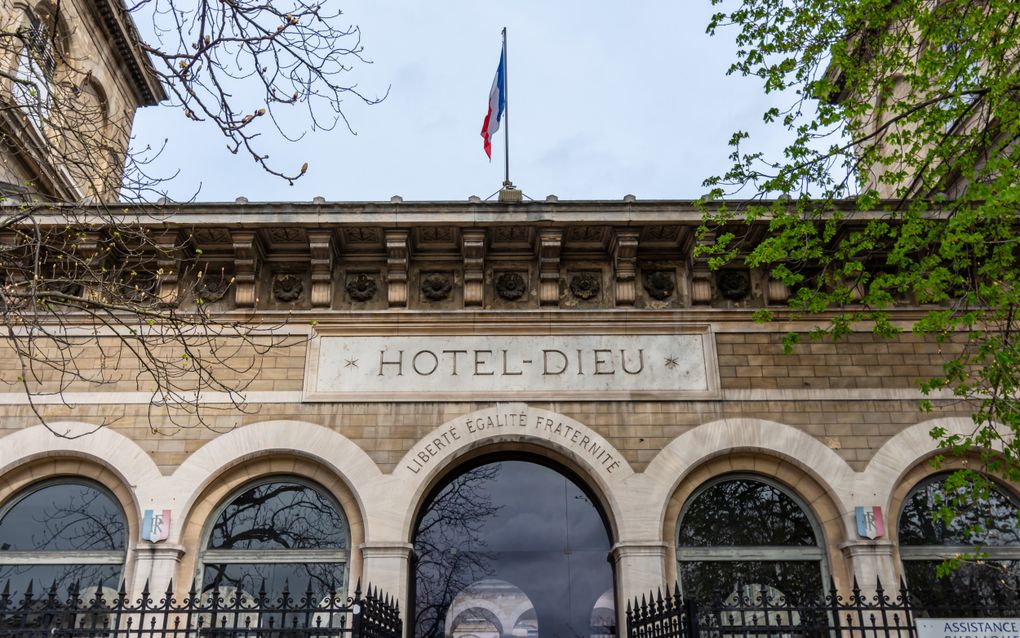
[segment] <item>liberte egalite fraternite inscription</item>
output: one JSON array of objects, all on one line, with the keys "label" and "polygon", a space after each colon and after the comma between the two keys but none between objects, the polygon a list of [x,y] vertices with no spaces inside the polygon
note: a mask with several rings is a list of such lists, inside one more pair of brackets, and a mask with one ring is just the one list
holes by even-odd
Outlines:
[{"label": "liberte egalite fraternite inscription", "polygon": [[488,400],[560,398],[627,400],[638,398],[697,398],[713,396],[719,388],[710,333],[674,334],[375,336],[318,336],[312,341],[305,384],[306,400],[398,401],[403,400]]}]

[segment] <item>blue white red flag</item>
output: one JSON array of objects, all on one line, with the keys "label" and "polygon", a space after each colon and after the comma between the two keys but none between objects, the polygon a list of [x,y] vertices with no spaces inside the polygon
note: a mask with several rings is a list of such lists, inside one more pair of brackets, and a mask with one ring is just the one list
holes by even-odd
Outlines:
[{"label": "blue white red flag", "polygon": [[481,132],[484,142],[484,150],[491,161],[491,139],[499,129],[501,119],[506,107],[506,50],[504,42],[501,52],[499,63],[489,96],[488,111],[484,120]]}]

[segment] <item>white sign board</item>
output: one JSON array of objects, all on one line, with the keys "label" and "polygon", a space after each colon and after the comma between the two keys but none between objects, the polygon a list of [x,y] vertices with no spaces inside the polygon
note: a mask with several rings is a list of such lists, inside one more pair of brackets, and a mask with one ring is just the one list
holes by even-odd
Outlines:
[{"label": "white sign board", "polygon": [[946,619],[916,619],[918,638],[1020,638],[1020,619],[1014,618],[950,618]]},{"label": "white sign board", "polygon": [[316,336],[311,344],[305,378],[305,399],[326,401],[505,400],[549,399],[628,400],[647,398],[715,398],[719,385],[712,335],[706,330],[688,334],[589,334],[365,336]]}]

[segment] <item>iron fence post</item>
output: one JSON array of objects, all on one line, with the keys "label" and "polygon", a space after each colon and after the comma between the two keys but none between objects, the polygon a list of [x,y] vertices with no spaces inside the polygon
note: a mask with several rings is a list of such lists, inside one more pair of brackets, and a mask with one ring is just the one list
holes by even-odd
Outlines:
[{"label": "iron fence post", "polygon": [[699,610],[695,599],[691,598],[684,601],[684,613],[686,622],[683,627],[683,631],[685,638],[700,638],[699,615]]}]

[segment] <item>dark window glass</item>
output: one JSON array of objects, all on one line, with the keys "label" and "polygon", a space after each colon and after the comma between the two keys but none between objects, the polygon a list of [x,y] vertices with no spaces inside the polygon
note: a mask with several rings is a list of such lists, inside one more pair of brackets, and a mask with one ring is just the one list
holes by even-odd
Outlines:
[{"label": "dark window glass", "polygon": [[[800,605],[820,600],[823,587],[818,561],[783,560],[779,561],[681,561],[680,574],[684,589],[684,595],[706,604],[717,602],[730,606],[745,604],[753,606],[767,596],[769,604],[783,604]],[[738,601],[738,591],[745,597],[745,601]]]},{"label": "dark window glass", "polygon": [[307,485],[290,482],[274,482],[259,485],[247,490],[232,500],[219,516],[214,524],[208,545],[209,549],[257,550],[262,549],[310,549],[347,548],[347,527],[331,500],[321,492]]},{"label": "dark window glass", "polygon": [[108,551],[125,549],[126,522],[120,509],[104,491],[88,485],[67,483],[47,485],[30,493],[16,502],[0,520],[0,551]]},{"label": "dark window glass", "polygon": [[606,527],[592,499],[570,479],[547,466],[525,461],[510,460],[487,463],[462,473],[441,488],[425,505],[415,535],[416,579],[416,608],[412,624],[418,638],[465,637],[469,635],[568,636],[613,635],[615,627],[592,627],[593,610],[606,605],[606,591],[612,591],[613,578],[608,556],[611,545]]},{"label": "dark window glass", "polygon": [[263,588],[267,593],[267,600],[272,604],[278,602],[274,599],[287,589],[292,600],[298,604],[311,591],[314,602],[343,589],[346,582],[345,573],[346,566],[341,563],[226,563],[222,564],[206,564],[204,572],[203,592],[219,587],[222,597],[231,597],[239,590],[247,602],[254,602]]},{"label": "dark window glass", "polygon": [[[1011,616],[1018,605],[1017,587],[1020,582],[1020,560],[984,561],[963,564],[943,578],[936,578],[936,572],[941,560],[906,560],[904,564],[904,572],[915,606],[915,615],[926,617]],[[997,609],[1008,610],[997,613]]]},{"label": "dark window glass", "polygon": [[[944,498],[947,474],[939,474],[927,478],[912,489],[905,499],[898,523],[899,540],[902,550],[904,574],[918,615],[931,617],[996,615],[995,609],[1015,609],[1018,603],[1017,588],[1020,583],[1020,534],[1017,527],[1017,504],[1010,496],[993,487],[987,499],[981,499],[964,508],[948,526],[934,517]],[[946,557],[957,551],[959,546],[995,549],[996,559],[965,562],[940,579],[937,575],[938,569]],[[984,529],[976,534],[969,533],[967,529],[976,525]]]},{"label": "dark window glass", "polygon": [[711,484],[696,494],[684,510],[678,535],[679,573],[684,596],[707,603],[752,606],[767,598],[774,602],[797,604],[817,600],[823,591],[821,551],[812,525],[805,511],[791,496],[775,485],[751,478],[734,478]]},{"label": "dark window glass", "polygon": [[87,600],[95,598],[97,586],[103,587],[103,598],[108,601],[114,600],[120,584],[121,565],[79,564],[66,565],[0,565],[0,587],[9,582],[13,602],[18,604],[31,583],[34,598],[46,598],[52,586],[56,586],[57,600],[67,600],[70,587],[77,586],[80,592],[79,596]]},{"label": "dark window glass", "polygon": [[[901,545],[979,545],[984,547],[1020,545],[1020,530],[1017,525],[1017,505],[1009,496],[993,488],[988,498],[972,504],[957,515],[948,527],[935,519],[934,514],[939,509],[944,493],[944,485],[947,475],[939,474],[928,478],[917,485],[907,496],[899,521],[899,540]],[[976,525],[983,527],[984,531],[976,535],[968,535],[966,531]]]},{"label": "dark window glass", "polygon": [[817,544],[812,526],[802,508],[782,491],[770,484],[748,479],[741,479],[717,483],[699,494],[685,512],[679,539],[680,545],[697,547],[766,545],[771,546],[812,546]]}]

